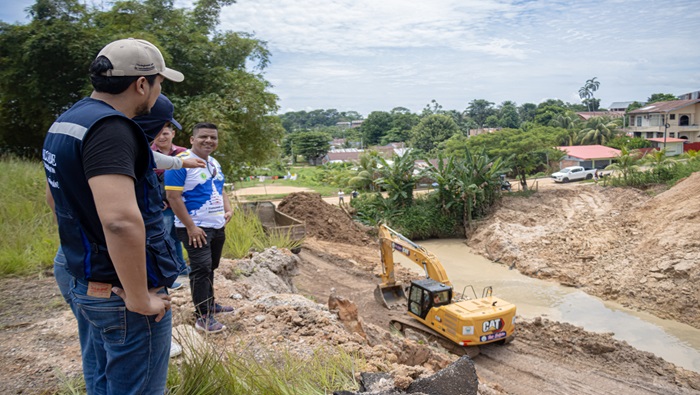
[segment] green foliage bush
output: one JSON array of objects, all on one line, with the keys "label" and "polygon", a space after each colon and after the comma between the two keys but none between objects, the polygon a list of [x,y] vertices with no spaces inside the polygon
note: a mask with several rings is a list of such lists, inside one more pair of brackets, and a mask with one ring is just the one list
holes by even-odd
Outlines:
[{"label": "green foliage bush", "polygon": [[386,223],[394,229],[412,239],[423,239],[435,237],[449,237],[462,236],[464,231],[460,230],[458,217],[442,212],[438,200],[437,195],[432,193],[420,195],[413,200],[413,204],[404,208],[396,208],[388,199],[384,198],[378,193],[360,195],[350,203],[357,211],[357,217],[360,222],[370,226],[376,226],[380,223]]},{"label": "green foliage bush", "polygon": [[620,175],[613,177],[608,181],[606,181],[606,185],[618,187],[625,187],[623,186],[645,189],[653,185],[666,184],[671,186],[695,172],[700,171],[700,161],[691,160],[686,162],[676,162],[675,164],[667,166],[658,166],[647,171],[631,170],[626,179]]},{"label": "green foliage bush", "polygon": [[59,242],[54,218],[46,202],[45,195],[46,188],[44,170],[40,162],[19,159],[11,156],[0,157],[0,164],[3,170],[0,174],[0,184],[2,188],[0,192],[0,237],[2,241],[2,247],[0,251],[0,275],[5,276],[18,274],[22,275],[40,272],[51,267]]}]

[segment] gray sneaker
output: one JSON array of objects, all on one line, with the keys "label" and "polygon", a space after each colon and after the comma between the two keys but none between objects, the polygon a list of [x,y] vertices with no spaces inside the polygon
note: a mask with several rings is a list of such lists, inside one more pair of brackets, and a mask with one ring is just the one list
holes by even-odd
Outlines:
[{"label": "gray sneaker", "polygon": [[217,333],[222,331],[227,328],[215,319],[214,315],[210,314],[211,315],[204,315],[196,320],[195,327],[198,330],[202,331],[206,333]]}]

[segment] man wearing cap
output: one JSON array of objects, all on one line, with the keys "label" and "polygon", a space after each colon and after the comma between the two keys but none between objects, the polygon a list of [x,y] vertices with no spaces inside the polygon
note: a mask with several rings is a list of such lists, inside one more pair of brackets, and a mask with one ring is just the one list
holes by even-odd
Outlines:
[{"label": "man wearing cap", "polygon": [[173,244],[165,235],[162,213],[162,201],[147,136],[131,118],[148,114],[159,95],[163,78],[178,82],[185,78],[182,74],[166,67],[160,51],[146,40],[126,39],[113,42],[104,47],[90,66],[90,77],[94,89],[90,97],[82,99],[58,118],[50,128],[44,143],[43,160],[50,192],[54,202],[61,245],[70,279],[70,297],[78,324],[87,394],[161,394],[165,392],[172,320],[169,297],[164,289],[172,284],[178,274]]}]

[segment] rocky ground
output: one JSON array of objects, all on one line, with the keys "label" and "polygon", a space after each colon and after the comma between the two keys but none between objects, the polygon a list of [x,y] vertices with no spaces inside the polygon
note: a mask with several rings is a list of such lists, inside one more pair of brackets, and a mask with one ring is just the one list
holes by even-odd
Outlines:
[{"label": "rocky ground", "polygon": [[[281,350],[308,356],[318,348],[337,347],[361,354],[367,362],[365,370],[389,372],[398,388],[407,388],[415,379],[435,373],[458,358],[420,339],[406,339],[386,331],[389,316],[403,312],[386,310],[375,303],[372,292],[378,282],[379,252],[371,237],[336,209],[310,193],[288,199],[303,200],[309,214],[326,219],[312,224],[315,228],[298,257],[285,250],[272,249],[238,261],[224,260],[215,278],[218,301],[236,306],[236,312],[221,319],[230,328],[226,333],[201,340],[232,349],[244,346],[252,351]],[[693,177],[677,187],[654,197],[641,192],[590,187],[543,191],[527,199],[506,197],[491,217],[482,222],[469,241],[472,247],[528,274],[582,287],[585,291],[660,315],[666,305],[668,317],[679,317],[681,303],[666,299],[664,288],[688,289],[697,306],[697,245],[681,234],[697,231],[693,213]],[[570,325],[539,318],[529,321],[519,320],[517,340],[505,346],[486,346],[474,360],[481,394],[700,394],[700,374],[682,369],[605,334],[591,333]],[[80,375],[80,359],[75,322],[50,277],[27,279],[3,279],[0,285],[0,394],[51,393],[62,377]],[[173,292],[173,314],[178,336],[191,332],[192,308],[188,287]],[[399,278],[407,279],[412,275],[406,270],[399,270]],[[298,208],[292,210],[297,217],[307,215]],[[336,238],[339,229],[346,233],[344,238]],[[680,204],[688,210],[673,210]],[[611,277],[610,270],[621,273]]]}]

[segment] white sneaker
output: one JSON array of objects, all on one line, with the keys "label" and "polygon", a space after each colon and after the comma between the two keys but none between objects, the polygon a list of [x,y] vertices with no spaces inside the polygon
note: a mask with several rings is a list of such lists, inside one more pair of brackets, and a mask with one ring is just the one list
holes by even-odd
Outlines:
[{"label": "white sneaker", "polygon": [[169,357],[172,358],[179,356],[182,352],[183,350],[181,346],[176,342],[173,340],[171,340],[171,344],[170,353]]}]

